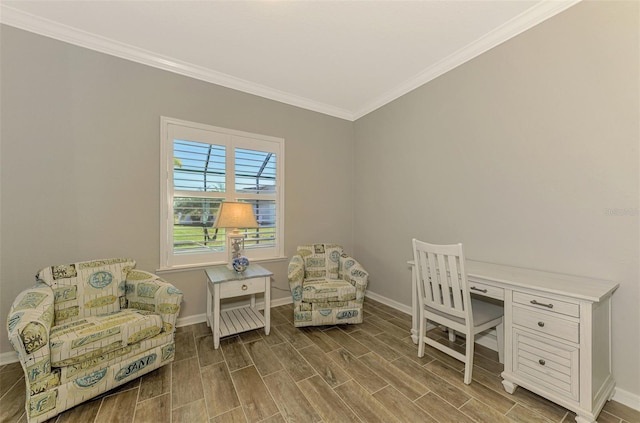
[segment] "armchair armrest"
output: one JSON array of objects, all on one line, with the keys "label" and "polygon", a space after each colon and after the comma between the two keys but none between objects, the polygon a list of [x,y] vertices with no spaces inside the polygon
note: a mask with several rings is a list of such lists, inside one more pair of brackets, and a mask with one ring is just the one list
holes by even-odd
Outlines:
[{"label": "armchair armrest", "polygon": [[131,308],[159,313],[163,321],[163,327],[162,332],[170,333],[174,331],[177,318],[183,297],[183,293],[171,284],[161,279],[159,276],[142,270],[132,269],[127,274],[125,285],[126,287],[125,296],[127,300],[127,308]]},{"label": "armchair armrest", "polygon": [[356,290],[356,302],[362,303],[364,301],[365,293],[368,282],[368,272],[353,258],[343,254],[340,258],[340,277],[355,286]]},{"label": "armchair armrest", "polygon": [[24,370],[28,395],[32,395],[59,384],[59,374],[51,372],[50,346],[49,339],[54,320],[54,292],[52,288],[43,282],[39,282],[33,287],[22,291],[14,301],[11,307],[7,321],[7,328],[9,340],[14,349],[18,354],[19,359]]},{"label": "armchair armrest", "polygon": [[288,266],[288,279],[294,305],[296,308],[302,301],[302,287],[304,276],[304,261],[301,255],[297,254],[292,257]]}]

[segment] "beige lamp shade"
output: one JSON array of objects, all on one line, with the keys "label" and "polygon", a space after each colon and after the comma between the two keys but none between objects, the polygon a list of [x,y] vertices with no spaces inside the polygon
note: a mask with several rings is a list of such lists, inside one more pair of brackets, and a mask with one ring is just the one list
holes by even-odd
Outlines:
[{"label": "beige lamp shade", "polygon": [[233,202],[222,202],[214,226],[216,228],[256,228],[259,226],[254,213],[252,205],[249,203]]}]

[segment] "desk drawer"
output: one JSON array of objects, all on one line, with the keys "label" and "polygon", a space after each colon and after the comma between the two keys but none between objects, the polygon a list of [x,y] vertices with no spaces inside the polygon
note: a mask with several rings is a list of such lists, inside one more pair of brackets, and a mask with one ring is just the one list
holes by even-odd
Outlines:
[{"label": "desk drawer", "polygon": [[220,283],[220,298],[229,298],[263,292],[265,291],[265,283],[263,278],[257,278],[253,279],[249,279],[241,281],[233,281]]},{"label": "desk drawer", "polygon": [[500,300],[504,300],[504,289],[490,285],[485,284],[476,282],[469,280],[468,283],[469,289],[471,293]]},{"label": "desk drawer", "polygon": [[526,379],[536,386],[542,386],[572,400],[579,400],[579,351],[577,347],[559,343],[514,329],[514,350],[513,359],[514,371],[522,378]]},{"label": "desk drawer", "polygon": [[513,306],[513,323],[520,326],[542,333],[575,343],[579,343],[579,323],[575,321],[570,320],[556,316],[551,313],[527,309],[523,307]]},{"label": "desk drawer", "polygon": [[579,305],[576,303],[567,302],[538,295],[530,294],[519,292],[513,292],[513,302],[526,305],[543,311],[562,314],[574,317],[579,317]]}]

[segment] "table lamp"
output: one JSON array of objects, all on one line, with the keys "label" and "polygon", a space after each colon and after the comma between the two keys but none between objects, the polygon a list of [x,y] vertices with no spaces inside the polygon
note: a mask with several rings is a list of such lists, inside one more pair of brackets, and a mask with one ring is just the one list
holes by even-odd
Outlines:
[{"label": "table lamp", "polygon": [[239,232],[238,228],[258,228],[258,224],[251,203],[231,202],[222,202],[213,226],[216,228],[226,228],[226,244],[228,259],[227,267],[238,272],[245,270],[248,265],[248,260],[243,256],[244,252],[244,242],[245,236]]}]

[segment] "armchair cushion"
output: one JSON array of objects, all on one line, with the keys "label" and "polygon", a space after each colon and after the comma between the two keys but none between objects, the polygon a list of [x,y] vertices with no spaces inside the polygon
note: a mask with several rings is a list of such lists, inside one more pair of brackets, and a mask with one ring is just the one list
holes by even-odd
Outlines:
[{"label": "armchair cushion", "polygon": [[67,366],[95,358],[126,346],[157,335],[162,330],[162,320],[159,315],[140,311],[124,309],[108,315],[87,317],[80,320],[53,327],[50,336],[51,358],[51,366],[56,367]]},{"label": "armchair cushion", "polygon": [[327,303],[325,302],[346,301],[355,300],[356,296],[356,288],[349,282],[342,280],[323,280],[321,281],[311,281],[304,284],[302,295],[302,300],[309,303],[320,302]]}]

